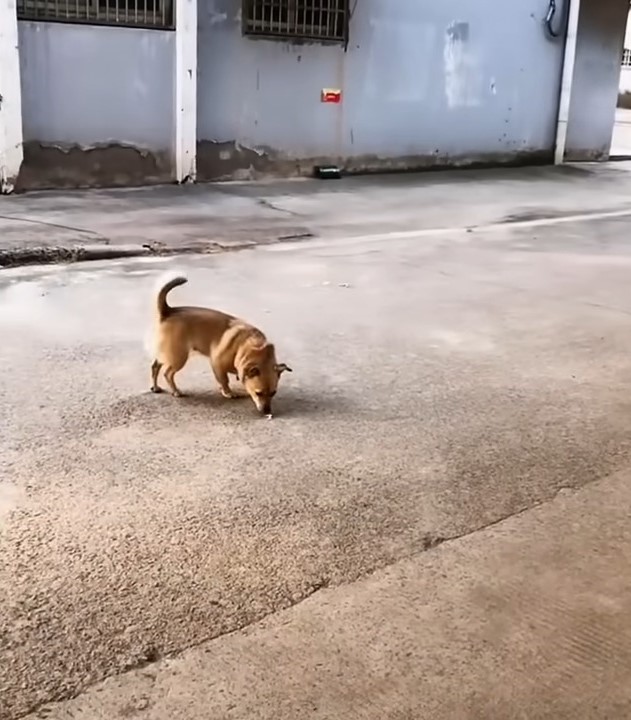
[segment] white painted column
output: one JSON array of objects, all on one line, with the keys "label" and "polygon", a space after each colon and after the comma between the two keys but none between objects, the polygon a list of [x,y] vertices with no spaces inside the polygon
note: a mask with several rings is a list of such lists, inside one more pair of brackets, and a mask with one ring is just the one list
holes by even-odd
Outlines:
[{"label": "white painted column", "polygon": [[570,3],[563,65],[555,147],[555,165],[564,164],[567,139],[570,108],[575,63],[580,6],[580,0],[565,0]]},{"label": "white painted column", "polygon": [[175,146],[174,151],[177,182],[194,182],[196,177],[197,113],[197,0],[175,0],[176,18],[175,98],[176,108],[175,131]]},{"label": "white painted column", "polygon": [[19,173],[23,158],[22,110],[17,21],[15,0],[0,0],[0,193],[9,193],[13,191]]}]

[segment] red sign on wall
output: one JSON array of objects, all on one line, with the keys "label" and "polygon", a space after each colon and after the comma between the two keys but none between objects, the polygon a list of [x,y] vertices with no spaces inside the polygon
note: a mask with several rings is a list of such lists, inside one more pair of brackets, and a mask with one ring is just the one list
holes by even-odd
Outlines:
[{"label": "red sign on wall", "polygon": [[321,102],[326,103],[331,103],[340,104],[342,96],[341,90],[337,89],[330,89],[326,88],[321,91]]}]

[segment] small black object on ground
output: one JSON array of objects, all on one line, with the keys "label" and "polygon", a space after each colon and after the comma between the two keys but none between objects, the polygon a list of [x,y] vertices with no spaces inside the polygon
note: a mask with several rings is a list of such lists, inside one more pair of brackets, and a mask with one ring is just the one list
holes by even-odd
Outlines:
[{"label": "small black object on ground", "polygon": [[321,179],[340,179],[342,176],[342,172],[340,168],[336,166],[332,165],[325,165],[321,166],[314,166],[314,177]]}]

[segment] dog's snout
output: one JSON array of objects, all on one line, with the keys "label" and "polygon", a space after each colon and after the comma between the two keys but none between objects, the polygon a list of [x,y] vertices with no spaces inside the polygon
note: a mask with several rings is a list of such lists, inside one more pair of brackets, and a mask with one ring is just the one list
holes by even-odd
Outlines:
[{"label": "dog's snout", "polygon": [[267,402],[261,406],[260,410],[261,414],[266,415],[267,415],[271,414],[272,410],[271,409],[271,403]]}]

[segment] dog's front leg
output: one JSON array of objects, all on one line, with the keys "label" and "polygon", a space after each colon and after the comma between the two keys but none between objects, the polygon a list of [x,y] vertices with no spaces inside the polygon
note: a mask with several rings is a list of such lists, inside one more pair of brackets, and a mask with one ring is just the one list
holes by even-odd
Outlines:
[{"label": "dog's front leg", "polygon": [[228,373],[222,368],[215,366],[215,364],[211,362],[211,367],[219,387],[222,396],[231,399],[237,397],[230,387]]}]

